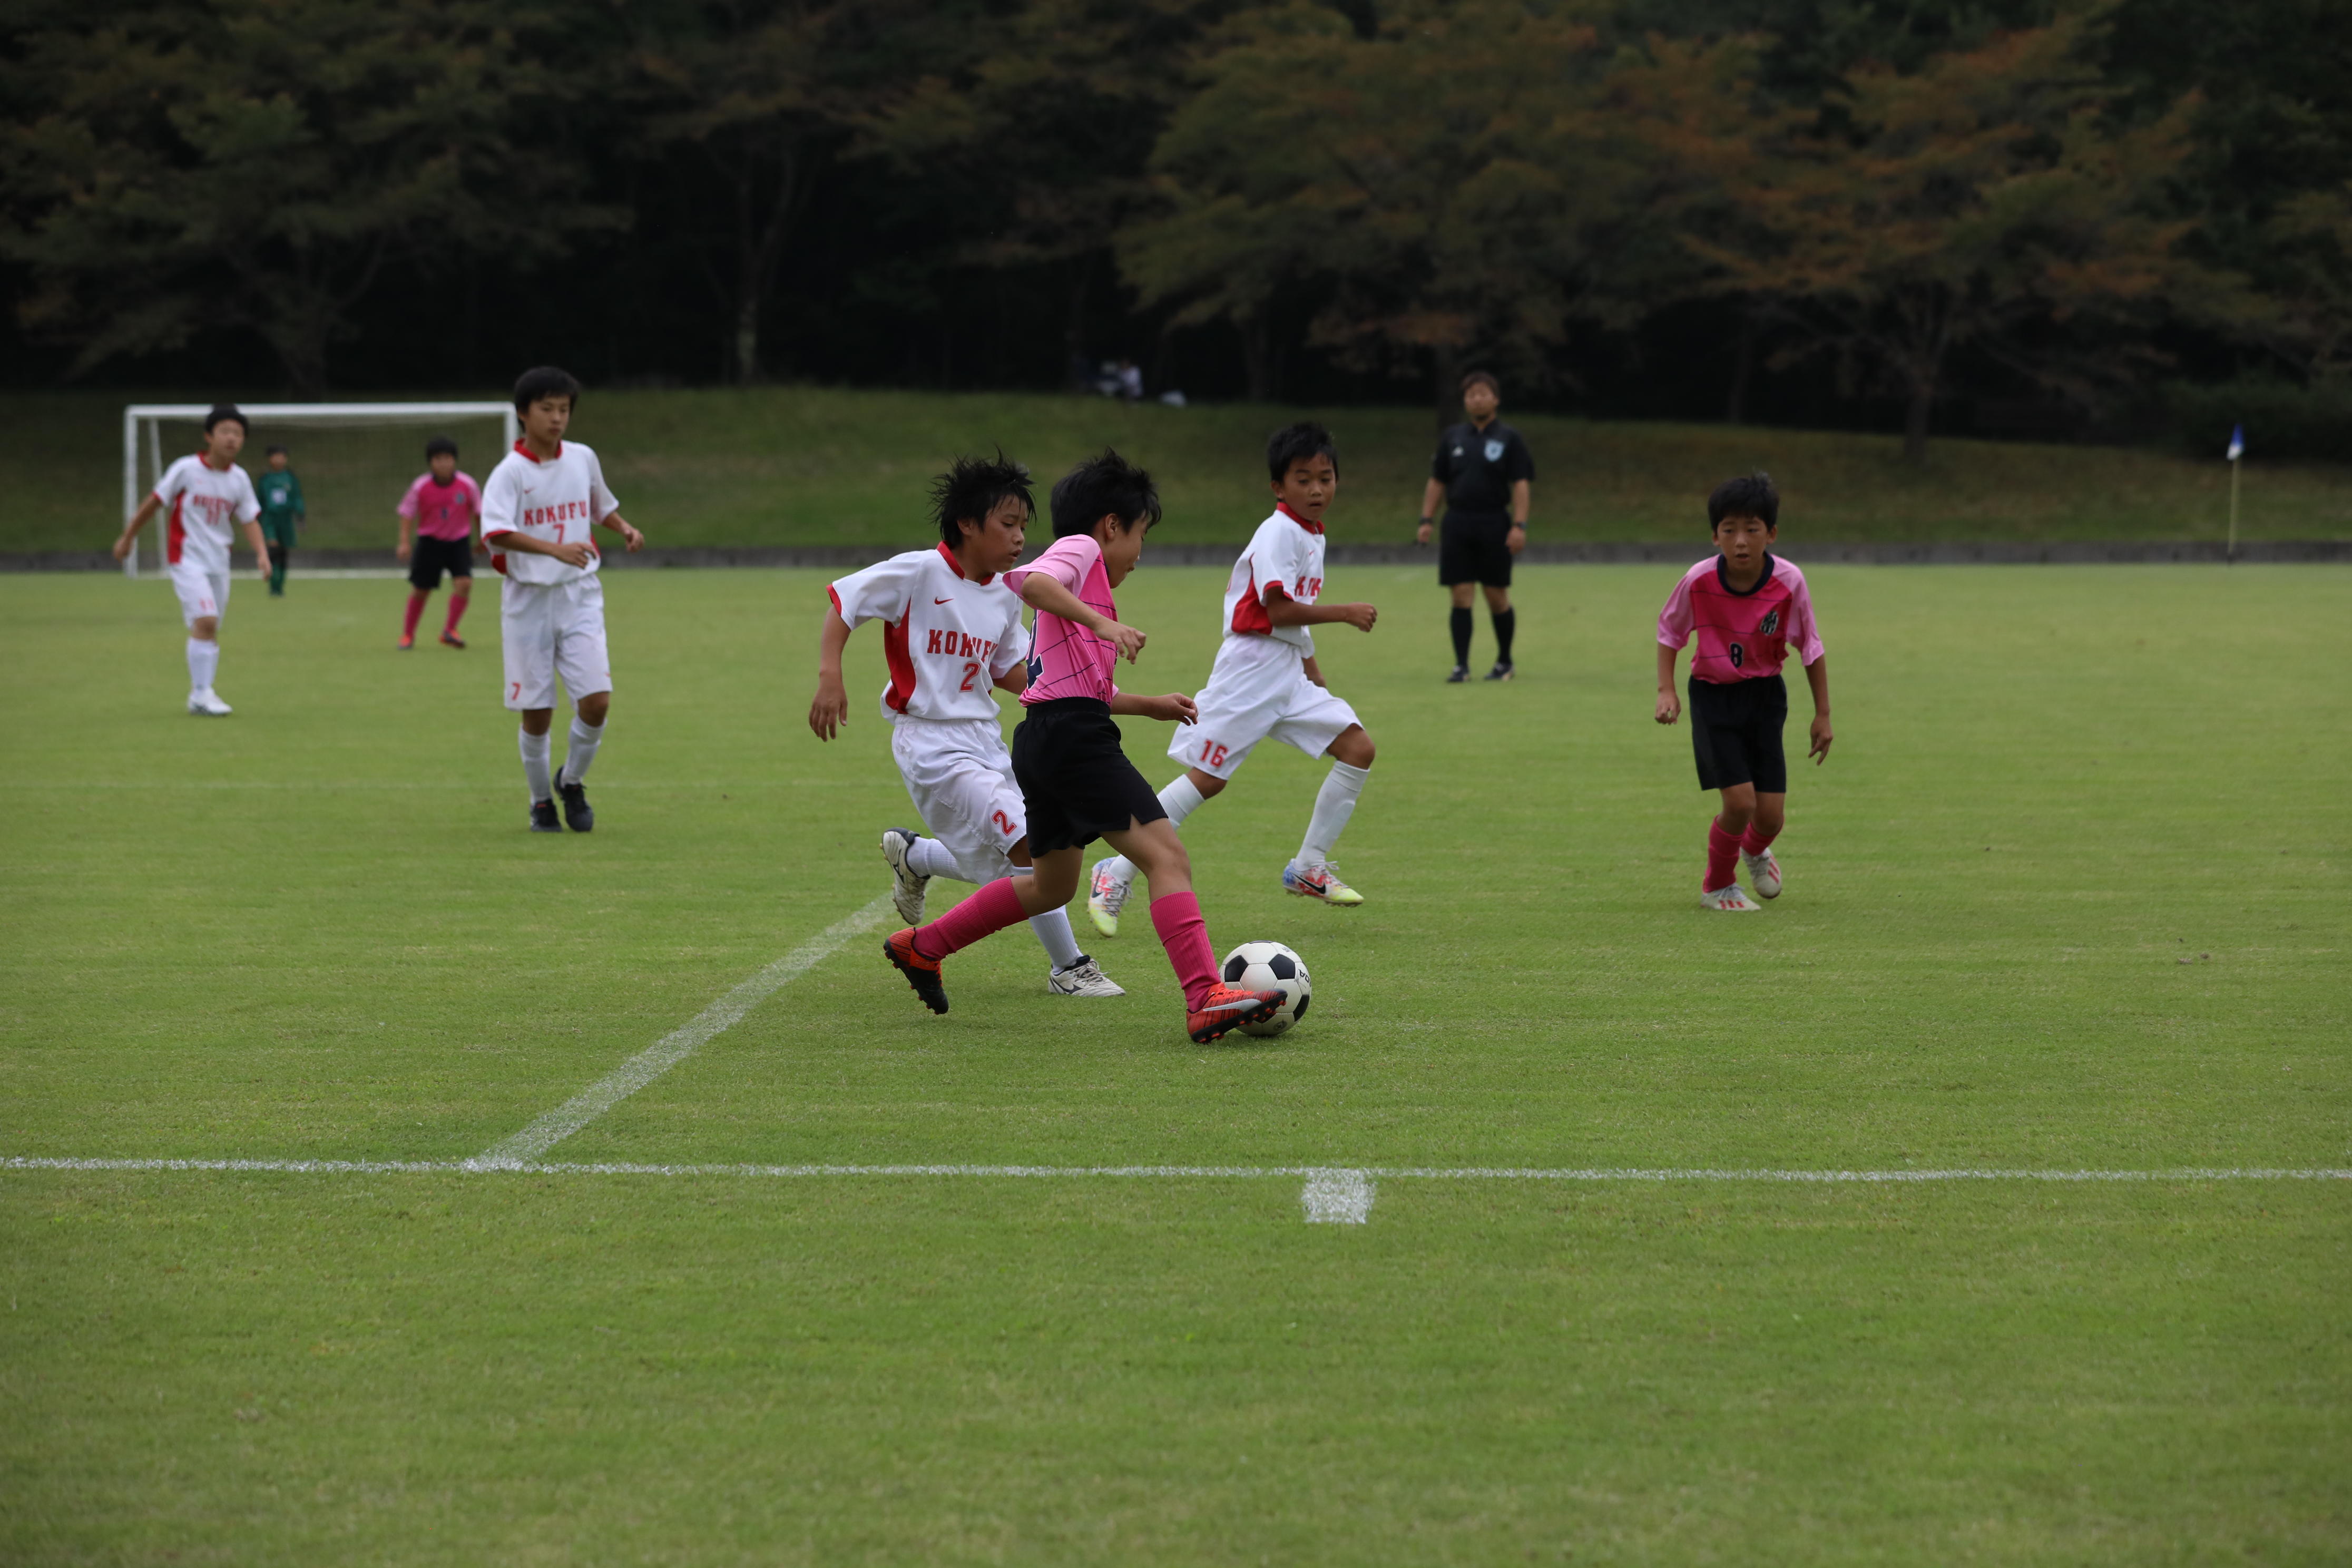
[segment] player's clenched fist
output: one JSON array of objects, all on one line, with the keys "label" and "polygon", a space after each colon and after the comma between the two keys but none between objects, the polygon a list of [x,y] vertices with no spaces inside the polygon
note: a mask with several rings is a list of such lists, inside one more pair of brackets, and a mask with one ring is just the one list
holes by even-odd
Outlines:
[{"label": "player's clenched fist", "polygon": [[1373,628],[1378,614],[1376,607],[1369,604],[1356,603],[1335,606],[1342,622],[1368,633]]},{"label": "player's clenched fist", "polygon": [[1656,723],[1671,726],[1677,721],[1682,708],[1679,695],[1670,687],[1660,689],[1657,697],[1654,714]]}]

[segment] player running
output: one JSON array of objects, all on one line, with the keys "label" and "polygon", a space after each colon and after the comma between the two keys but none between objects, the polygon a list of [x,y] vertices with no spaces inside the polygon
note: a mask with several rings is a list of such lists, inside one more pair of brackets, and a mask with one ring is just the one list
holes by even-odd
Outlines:
[{"label": "player running", "polygon": [[214,689],[220,656],[218,631],[229,596],[232,526],[241,525],[264,581],[270,576],[269,552],[258,522],[259,502],[248,474],[235,462],[248,433],[245,416],[231,404],[213,406],[205,418],[205,452],[181,458],[169,467],[127,523],[111,550],[116,561],[127,559],[140,531],[159,510],[169,508],[165,559],[188,633],[185,654],[191,684],[186,710],[198,716],[227,716],[234,710]]},{"label": "player running", "polygon": [[1118,623],[1111,590],[1131,572],[1162,509],[1150,476],[1108,449],[1077,465],[1052,490],[1051,508],[1056,540],[1034,563],[1003,574],[1004,582],[1037,612],[1021,723],[1012,747],[1014,772],[1024,797],[1034,874],[992,880],[934,922],[892,933],[884,952],[935,1014],[949,1010],[940,967],[944,958],[1026,917],[1065,905],[1078,887],[1085,845],[1101,837],[1139,865],[1152,885],[1151,917],[1187,999],[1187,1034],[1197,1043],[1212,1042],[1243,1024],[1264,1021],[1284,1004],[1284,992],[1236,990],[1220,981],[1181,841],[1143,778],[1123,754],[1114,713],[1191,722],[1195,704],[1181,692],[1144,698],[1118,690],[1112,676],[1118,657],[1134,662],[1147,642],[1143,631]]},{"label": "player running", "polygon": [[[881,697],[882,715],[892,723],[892,752],[916,811],[936,837],[893,827],[883,832],[880,847],[894,874],[894,903],[910,926],[922,923],[928,881],[937,875],[981,884],[1032,874],[1025,808],[1003,736],[994,689],[1021,692],[1029,645],[1019,599],[1001,575],[1018,563],[1033,509],[1027,471],[1000,456],[994,460],[962,458],[931,489],[939,545],[900,554],[832,584],[810,726],[821,741],[831,741],[847,721],[848,701],[842,672],[842,653],[856,626],[880,619],[890,679]],[[1028,917],[1049,958],[1048,991],[1057,994],[1102,997],[1124,994],[1077,946],[1066,909],[1056,905]]]},{"label": "player running", "polygon": [[[1201,804],[1221,793],[1257,742],[1270,737],[1334,763],[1320,789],[1298,854],[1282,870],[1284,890],[1345,908],[1360,905],[1363,896],[1339,879],[1328,859],[1367,783],[1376,748],[1349,704],[1328,691],[1309,626],[1341,623],[1369,633],[1378,615],[1370,604],[1318,605],[1324,581],[1325,513],[1337,494],[1336,445],[1327,429],[1311,420],[1286,426],[1270,437],[1266,457],[1276,507],[1232,569],[1223,605],[1223,639],[1207,687],[1197,695],[1198,721],[1176,733],[1169,755],[1188,768],[1156,797],[1172,826],[1181,826]],[[1092,922],[1106,937],[1115,936],[1137,867],[1118,855],[1095,865],[1087,905]]]},{"label": "player running", "polygon": [[1721,810],[1710,827],[1701,906],[1727,913],[1760,910],[1738,883],[1734,859],[1744,865],[1759,897],[1778,897],[1783,879],[1770,847],[1784,825],[1788,772],[1781,740],[1789,702],[1780,668],[1793,644],[1804,667],[1814,705],[1809,754],[1820,764],[1833,742],[1825,659],[1804,577],[1794,565],[1769,553],[1777,536],[1779,497],[1769,475],[1760,472],[1727,481],[1709,496],[1708,510],[1718,554],[1690,568],[1670,595],[1658,621],[1656,722],[1672,726],[1682,710],[1674,682],[1678,651],[1696,635],[1689,683],[1692,733],[1701,789],[1720,790]]},{"label": "player running", "polygon": [[433,437],[425,446],[427,470],[415,480],[396,508],[398,522],[396,558],[411,563],[409,595],[398,649],[410,650],[430,593],[438,588],[445,570],[451,578],[449,607],[439,638],[443,645],[462,650],[467,646],[457,631],[469,604],[475,524],[482,510],[482,491],[474,479],[458,469],[458,449],[453,438],[445,435]]},{"label": "player running", "polygon": [[[482,535],[492,550],[491,564],[502,576],[500,601],[506,707],[520,713],[519,748],[530,795],[530,826],[532,832],[592,831],[595,820],[582,784],[604,736],[611,689],[598,551],[589,536],[597,525],[617,531],[630,552],[642,548],[644,535],[622,517],[593,449],[563,439],[581,388],[575,379],[561,369],[542,366],[525,372],[512,391],[523,434],[483,486]],[[551,732],[558,674],[574,704],[565,763],[551,780]],[[560,826],[553,797],[560,794],[564,806]]]}]

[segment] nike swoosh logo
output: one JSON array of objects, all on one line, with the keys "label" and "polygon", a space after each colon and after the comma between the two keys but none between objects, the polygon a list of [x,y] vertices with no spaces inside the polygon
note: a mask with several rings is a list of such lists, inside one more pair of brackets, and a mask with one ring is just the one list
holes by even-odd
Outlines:
[{"label": "nike swoosh logo", "polygon": [[950,598],[935,598],[934,605],[947,605],[953,601]]}]

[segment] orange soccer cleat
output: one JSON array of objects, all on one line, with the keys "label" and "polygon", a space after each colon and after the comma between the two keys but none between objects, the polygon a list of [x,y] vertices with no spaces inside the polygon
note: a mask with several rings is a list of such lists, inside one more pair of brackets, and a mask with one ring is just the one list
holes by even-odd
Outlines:
[{"label": "orange soccer cleat", "polygon": [[922,954],[914,943],[914,930],[907,927],[887,938],[884,948],[886,958],[901,971],[924,1004],[936,1014],[944,1015],[949,1011],[949,1002],[941,980],[941,962]]},{"label": "orange soccer cleat", "polygon": [[1246,990],[1219,984],[1209,993],[1201,1007],[1188,1010],[1187,1024],[1189,1037],[1196,1044],[1211,1043],[1243,1025],[1260,1023],[1272,1016],[1288,1000],[1283,990]]}]

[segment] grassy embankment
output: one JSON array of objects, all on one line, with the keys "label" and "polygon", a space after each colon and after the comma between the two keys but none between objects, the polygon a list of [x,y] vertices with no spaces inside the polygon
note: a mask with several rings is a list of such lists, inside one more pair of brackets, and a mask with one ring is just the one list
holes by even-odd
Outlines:
[{"label": "grassy embankment", "polygon": [[[1088,449],[1113,442],[1157,472],[1170,507],[1163,540],[1201,543],[1243,539],[1265,509],[1259,455],[1267,430],[1300,411],[1255,405],[1167,408],[1031,395],[941,395],[782,387],[752,391],[595,392],[583,401],[576,434],[600,450],[615,490],[656,545],[694,546],[893,543],[920,536],[924,486],[951,454],[1002,446],[1048,479]],[[2148,540],[2219,540],[2227,527],[2227,465],[2203,462],[2127,449],[1938,440],[1923,469],[1903,465],[1895,437],[1753,427],[1615,422],[1528,416],[1517,419],[1539,463],[1536,535],[1539,540],[1664,541],[1696,537],[1701,497],[1721,477],[1759,466],[1783,485],[1790,542]],[[0,466],[11,503],[0,517],[0,552],[99,549],[110,538],[120,503],[120,395],[79,394],[0,397],[0,416],[18,436]],[[1347,487],[1333,524],[1336,541],[1404,540],[1415,517],[1433,432],[1419,408],[1318,410],[1341,439]],[[2241,536],[2247,541],[2352,537],[2352,467],[2255,465],[2246,474]],[[387,544],[402,473],[383,469],[382,504],[317,505],[334,487],[313,470],[312,548],[368,548]],[[411,433],[374,460],[404,469]],[[257,441],[285,437],[305,469],[301,435],[256,431]],[[488,453],[467,453],[471,471],[487,472]]]}]

